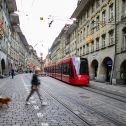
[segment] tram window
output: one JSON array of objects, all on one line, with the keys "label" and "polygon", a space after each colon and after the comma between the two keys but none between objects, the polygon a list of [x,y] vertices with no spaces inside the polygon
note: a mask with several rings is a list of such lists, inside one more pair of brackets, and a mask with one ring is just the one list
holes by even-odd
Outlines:
[{"label": "tram window", "polygon": [[57,65],[55,68],[55,73],[57,73]]},{"label": "tram window", "polygon": [[63,74],[65,74],[66,73],[65,64],[63,64]]},{"label": "tram window", "polygon": [[57,68],[57,73],[60,73],[60,65],[58,65]]},{"label": "tram window", "polygon": [[88,64],[87,59],[81,58],[80,65],[80,74],[86,74],[84,73],[88,74]]},{"label": "tram window", "polygon": [[59,64],[57,67],[57,73],[59,73]]},{"label": "tram window", "polygon": [[66,73],[68,75],[70,75],[70,65],[68,64],[66,64],[66,70],[67,68]]},{"label": "tram window", "polygon": [[65,62],[62,66],[63,74],[68,75],[70,75],[70,65],[66,63]]},{"label": "tram window", "polygon": [[69,74],[72,78],[74,74],[73,75],[72,65],[70,63],[70,69]]},{"label": "tram window", "polygon": [[58,67],[58,73],[60,73],[60,64]]},{"label": "tram window", "polygon": [[59,73],[61,73],[61,65],[59,65]]}]

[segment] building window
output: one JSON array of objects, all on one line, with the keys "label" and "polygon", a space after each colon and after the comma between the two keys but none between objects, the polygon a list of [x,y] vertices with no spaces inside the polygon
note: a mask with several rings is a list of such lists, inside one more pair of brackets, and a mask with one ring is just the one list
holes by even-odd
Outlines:
[{"label": "building window", "polygon": [[79,49],[77,49],[77,54],[79,57]]},{"label": "building window", "polygon": [[94,41],[92,41],[91,44],[91,52],[95,51],[94,50]]},{"label": "building window", "polygon": [[83,39],[83,35],[81,30],[80,37],[80,41],[81,43]]},{"label": "building window", "polygon": [[87,27],[87,37],[89,34],[89,24]]},{"label": "building window", "polygon": [[91,34],[95,33],[94,32],[94,19],[91,23]]},{"label": "building window", "polygon": [[96,10],[99,6],[100,8],[100,0],[96,0]]},{"label": "building window", "polygon": [[82,47],[80,47],[80,57],[82,54]]},{"label": "building window", "polygon": [[112,3],[109,7],[109,21],[112,21],[114,18],[114,14],[113,5]]},{"label": "building window", "polygon": [[94,3],[92,3],[91,7],[92,13],[95,11],[94,7]]},{"label": "building window", "polygon": [[106,37],[105,33],[103,36],[102,34],[102,48],[105,48]]},{"label": "building window", "polygon": [[84,27],[83,34],[83,39],[85,39],[85,29]]},{"label": "building window", "polygon": [[125,51],[126,49],[126,27],[124,28],[123,29],[123,40],[122,47],[122,51]]},{"label": "building window", "polygon": [[96,18],[96,31],[100,30],[99,29],[99,25],[100,21],[99,23],[100,19],[98,15]]},{"label": "building window", "polygon": [[112,29],[109,33],[109,45],[113,45],[114,43],[114,31]]},{"label": "building window", "polygon": [[126,15],[126,0],[122,0],[122,14],[125,15]]},{"label": "building window", "polygon": [[78,44],[80,41],[80,36],[78,32]]},{"label": "building window", "polygon": [[77,42],[75,40],[74,47],[75,51],[77,47]]},{"label": "building window", "polygon": [[88,55],[89,51],[89,44],[87,44],[86,52]]},{"label": "building window", "polygon": [[83,55],[85,55],[85,45],[83,45]]},{"label": "building window", "polygon": [[106,22],[106,12],[105,9],[102,13],[102,24],[101,24],[103,28],[105,26]]},{"label": "building window", "polygon": [[96,50],[99,50],[99,38],[96,38]]},{"label": "building window", "polygon": [[87,21],[86,20],[86,14],[84,12],[83,18],[83,22]]},{"label": "building window", "polygon": [[87,11],[87,20],[89,18],[90,14],[89,8]]}]

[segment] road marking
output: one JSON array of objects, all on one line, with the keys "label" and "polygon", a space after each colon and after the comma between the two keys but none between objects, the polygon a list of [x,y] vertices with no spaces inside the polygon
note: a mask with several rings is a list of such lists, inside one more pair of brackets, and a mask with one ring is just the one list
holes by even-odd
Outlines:
[{"label": "road marking", "polygon": [[49,124],[47,123],[41,123],[41,126],[49,126]]},{"label": "road marking", "polygon": [[41,113],[37,113],[37,116],[40,118],[44,117],[43,116],[43,114]]},{"label": "road marking", "polygon": [[117,92],[124,93],[123,91],[119,91]]},{"label": "road marking", "polygon": [[36,104],[36,101],[32,100],[31,103]]},{"label": "road marking", "polygon": [[32,95],[31,97],[32,101],[34,98]]},{"label": "road marking", "polygon": [[78,115],[79,114],[81,113],[77,110],[74,110],[73,112]]},{"label": "road marking", "polygon": [[34,109],[37,110],[40,108],[36,105],[34,105]]},{"label": "road marking", "polygon": [[42,102],[42,105],[47,105],[47,102]]}]

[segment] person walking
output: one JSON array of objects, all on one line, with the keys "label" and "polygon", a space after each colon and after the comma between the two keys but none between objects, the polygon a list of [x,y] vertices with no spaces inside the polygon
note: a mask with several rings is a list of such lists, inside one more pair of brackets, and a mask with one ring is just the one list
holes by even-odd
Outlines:
[{"label": "person walking", "polygon": [[12,80],[14,77],[14,69],[12,67],[11,72]]},{"label": "person walking", "polygon": [[31,89],[29,94],[27,98],[26,99],[26,105],[27,105],[30,103],[28,102],[30,98],[34,93],[35,92],[36,92],[38,96],[41,103],[42,105],[42,99],[41,95],[39,91],[40,85],[40,81],[38,77],[40,70],[41,69],[35,69],[35,72],[32,77],[31,84]]}]

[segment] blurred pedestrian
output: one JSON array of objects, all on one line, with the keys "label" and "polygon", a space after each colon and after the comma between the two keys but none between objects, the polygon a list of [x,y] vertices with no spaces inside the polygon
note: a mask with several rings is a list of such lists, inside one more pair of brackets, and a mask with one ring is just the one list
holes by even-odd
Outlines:
[{"label": "blurred pedestrian", "polygon": [[12,67],[11,72],[12,80],[14,77],[14,69]]},{"label": "blurred pedestrian", "polygon": [[36,67],[35,72],[32,77],[31,84],[31,89],[29,94],[27,98],[26,99],[26,105],[27,105],[30,103],[28,102],[30,98],[34,93],[35,92],[36,92],[40,100],[40,101],[42,105],[42,99],[41,95],[39,91],[40,87],[40,81],[38,77],[40,71],[41,70],[37,68]]}]

